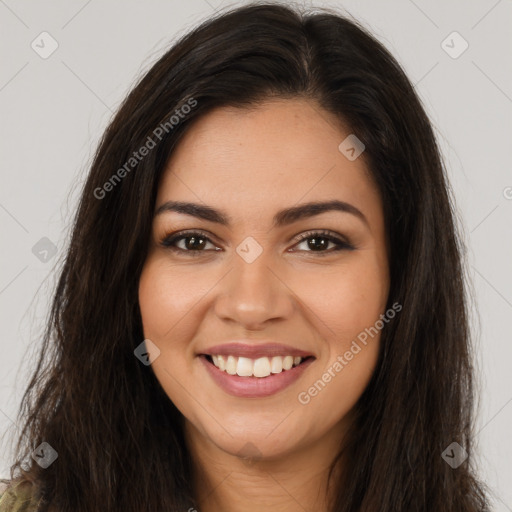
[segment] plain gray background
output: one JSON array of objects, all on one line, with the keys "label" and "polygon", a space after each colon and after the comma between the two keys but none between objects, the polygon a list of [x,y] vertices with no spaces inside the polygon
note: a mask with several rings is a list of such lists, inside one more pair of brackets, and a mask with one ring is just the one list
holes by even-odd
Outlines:
[{"label": "plain gray background", "polygon": [[[215,0],[161,1],[28,1],[0,0],[0,63],[1,161],[0,220],[2,244],[0,270],[1,349],[0,370],[0,432],[5,433],[0,450],[0,477],[8,476],[11,443],[9,435],[16,432],[16,415],[36,353],[59,260],[67,243],[69,224],[95,147],[113,112],[138,77],[181,35],[228,3]],[[512,316],[512,149],[512,61],[511,57],[512,0],[451,1],[399,0],[340,1],[314,2],[314,6],[332,6],[349,12],[365,25],[397,58],[414,84],[430,116],[444,155],[468,248],[468,265],[476,299],[472,307],[473,327],[478,342],[475,363],[480,376],[481,399],[477,432],[478,457],[481,476],[496,493],[495,511],[512,511],[512,393],[510,365],[512,350],[509,322]],[[51,50],[51,43],[59,46],[50,56],[40,54]]]}]

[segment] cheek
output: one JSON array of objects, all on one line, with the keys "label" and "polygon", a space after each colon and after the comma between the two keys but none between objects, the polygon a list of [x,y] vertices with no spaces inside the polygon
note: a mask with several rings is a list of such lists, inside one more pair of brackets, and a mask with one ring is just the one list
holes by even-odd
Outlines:
[{"label": "cheek", "polygon": [[145,336],[152,339],[164,341],[166,337],[170,335],[174,329],[186,329],[187,321],[193,309],[198,307],[199,300],[206,295],[210,287],[207,279],[194,279],[191,273],[172,267],[162,259],[156,257],[147,261],[143,269],[139,283],[139,301]]},{"label": "cheek", "polygon": [[359,347],[349,344],[352,347],[344,351],[340,349],[333,354],[329,362],[321,368],[319,373],[298,392],[297,401],[302,410],[302,415],[315,422],[322,417],[322,428],[328,430],[348,416],[365,390],[374,372],[377,363],[380,340],[380,334],[377,334],[366,346],[358,342]]},{"label": "cheek", "polygon": [[368,252],[362,257],[358,256],[345,265],[330,269],[328,273],[318,274],[313,277],[305,277],[302,281],[302,297],[306,298],[307,306],[315,313],[312,317],[324,343],[321,365],[311,380],[305,384],[297,398],[299,403],[306,406],[309,416],[323,415],[329,424],[334,423],[344,416],[354,406],[369,382],[377,364],[382,324],[381,317],[385,310],[389,289],[387,270],[372,253]]},{"label": "cheek", "polygon": [[174,307],[178,300],[175,286],[168,286],[164,275],[159,269],[159,265],[152,262],[146,262],[139,281],[139,303],[143,324],[145,337],[156,340],[162,338],[167,330],[171,329]]},{"label": "cheek", "polygon": [[187,353],[188,341],[197,325],[191,311],[205,291],[201,294],[202,288],[194,288],[195,281],[190,279],[186,272],[177,271],[176,267],[170,267],[168,263],[157,255],[147,259],[140,277],[138,290],[139,302],[143,326],[144,337],[154,342],[160,350],[160,354],[151,365],[151,369],[170,400],[182,411],[190,415],[194,413],[190,403],[190,398],[183,385],[191,375],[190,368],[182,363]]},{"label": "cheek", "polygon": [[331,349],[337,353],[344,351],[347,344],[366,328],[374,325],[385,308],[388,294],[388,279],[385,270],[373,260],[368,253],[368,259],[359,257],[330,269],[326,272],[317,272],[313,274],[302,273],[290,287],[297,291],[297,296],[306,304],[308,309],[314,312],[315,322],[323,338],[331,344]]}]

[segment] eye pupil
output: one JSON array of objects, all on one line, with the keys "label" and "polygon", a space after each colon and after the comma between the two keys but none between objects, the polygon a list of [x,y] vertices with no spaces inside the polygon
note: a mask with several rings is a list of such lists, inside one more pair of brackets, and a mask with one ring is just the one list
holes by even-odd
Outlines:
[{"label": "eye pupil", "polygon": [[328,247],[328,245],[329,241],[324,237],[313,237],[309,239],[308,244],[309,248],[313,250],[316,250]]},{"label": "eye pupil", "polygon": [[201,249],[205,244],[204,238],[200,237],[191,236],[186,238],[187,241],[185,245],[186,245],[187,249],[194,250]]}]

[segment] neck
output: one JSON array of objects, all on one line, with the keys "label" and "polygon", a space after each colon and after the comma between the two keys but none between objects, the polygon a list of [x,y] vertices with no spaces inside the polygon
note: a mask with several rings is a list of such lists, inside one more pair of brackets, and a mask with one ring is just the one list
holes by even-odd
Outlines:
[{"label": "neck", "polygon": [[[333,430],[323,438],[309,445],[288,453],[272,457],[244,459],[224,451],[197,431],[193,425],[186,421],[186,438],[194,463],[194,487],[201,512],[259,512],[267,508],[275,512],[294,512],[301,511],[328,512],[328,502],[334,487],[340,478],[340,467],[338,463],[331,480],[331,488],[328,487],[328,471],[341,447],[345,431],[341,427]],[[252,452],[248,447],[248,456]]]}]

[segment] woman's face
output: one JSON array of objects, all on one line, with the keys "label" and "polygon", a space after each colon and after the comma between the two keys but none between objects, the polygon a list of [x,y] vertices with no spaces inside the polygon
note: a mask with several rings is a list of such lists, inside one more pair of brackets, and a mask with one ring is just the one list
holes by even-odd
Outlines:
[{"label": "woman's face", "polygon": [[[158,189],[150,250],[140,279],[139,299],[144,331],[153,360],[151,367],[165,392],[185,417],[187,428],[208,444],[229,453],[274,458],[328,438],[348,427],[349,413],[371,379],[377,360],[381,326],[389,289],[388,264],[382,202],[361,157],[355,159],[348,140],[339,150],[339,145],[351,134],[341,129],[335,118],[307,99],[269,101],[251,110],[219,108],[200,118],[180,142],[169,163]],[[306,204],[336,202],[341,209],[305,208]],[[171,203],[195,204],[178,213]],[[289,369],[290,358],[302,355],[302,362]]]}]

